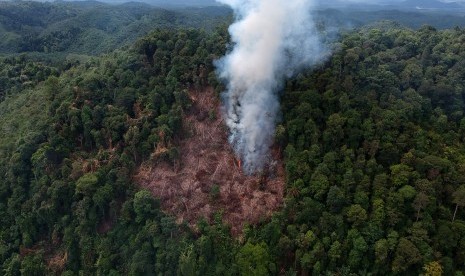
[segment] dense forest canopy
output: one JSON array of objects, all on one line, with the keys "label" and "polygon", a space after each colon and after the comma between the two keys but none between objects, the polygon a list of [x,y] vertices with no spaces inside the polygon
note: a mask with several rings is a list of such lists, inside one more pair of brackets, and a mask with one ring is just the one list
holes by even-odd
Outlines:
[{"label": "dense forest canopy", "polygon": [[[245,227],[241,235],[233,238],[219,211],[211,221],[200,220],[194,230],[160,210],[161,202],[133,182],[134,173],[143,161],[157,166],[160,159],[175,165],[181,154],[176,144],[188,133],[183,132],[183,116],[193,103],[186,93],[190,87],[212,86],[218,94],[224,89],[215,76],[213,62],[225,53],[229,39],[225,25],[207,31],[163,26],[124,48],[99,56],[76,60],[46,60],[34,55],[10,55],[0,59],[0,256],[3,275],[40,275],[45,274],[82,275],[291,275],[426,274],[463,275],[465,268],[465,119],[465,29],[457,27],[441,31],[427,25],[414,30],[382,22],[342,34],[332,45],[332,54],[325,63],[288,80],[282,94],[282,118],[276,128],[275,143],[282,150],[286,172],[285,204],[271,219]],[[155,158],[152,154],[161,143],[168,149]]]}]

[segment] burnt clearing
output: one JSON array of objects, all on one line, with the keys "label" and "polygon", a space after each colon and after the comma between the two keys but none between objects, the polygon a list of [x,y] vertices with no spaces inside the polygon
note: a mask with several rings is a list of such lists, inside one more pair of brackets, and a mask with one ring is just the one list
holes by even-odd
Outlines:
[{"label": "burnt clearing", "polygon": [[[227,138],[228,132],[221,117],[220,104],[217,96],[212,88],[207,88],[200,91],[190,90],[189,95],[193,104],[183,117],[183,127],[187,137],[177,142],[180,155],[174,165],[168,162],[155,159],[145,163],[140,167],[135,177],[136,181],[140,187],[148,189],[156,198],[160,198],[162,209],[166,212],[176,217],[178,223],[187,222],[195,231],[198,220],[203,218],[210,222],[216,213],[221,212],[224,223],[230,225],[232,234],[239,235],[245,224],[256,224],[268,218],[281,207],[283,200],[283,192],[285,181],[283,165],[280,156],[279,150],[274,150],[272,155],[275,161],[262,173],[250,176],[243,173]],[[160,146],[152,155],[156,155],[166,150]]]}]

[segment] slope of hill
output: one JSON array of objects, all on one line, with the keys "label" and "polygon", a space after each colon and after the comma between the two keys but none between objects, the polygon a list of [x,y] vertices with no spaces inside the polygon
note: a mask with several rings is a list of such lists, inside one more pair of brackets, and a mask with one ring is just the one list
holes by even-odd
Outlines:
[{"label": "slope of hill", "polygon": [[[216,156],[209,151],[217,140],[206,140],[210,145],[190,139],[208,125],[205,121],[220,122],[213,114],[196,109],[201,96],[212,95],[189,93],[189,89],[213,86],[216,92],[223,90],[212,72],[212,61],[223,54],[229,39],[225,28],[209,33],[191,30],[157,31],[139,40],[130,48],[92,59],[83,64],[73,64],[43,80],[36,73],[44,68],[24,58],[2,62],[10,65],[8,72],[22,71],[33,81],[26,85],[26,76],[10,84],[20,91],[0,102],[0,237],[0,257],[3,271],[8,275],[76,274],[91,275],[130,274],[197,275],[358,274],[397,274],[416,275],[442,271],[446,275],[458,275],[465,270],[465,140],[464,91],[465,30],[458,28],[442,31],[427,26],[414,31],[389,24],[365,28],[343,35],[328,63],[288,81],[283,94],[281,125],[277,126],[275,143],[283,149],[286,182],[282,209],[270,217],[264,216],[252,225],[245,224],[242,234],[234,238],[228,225],[227,201],[238,202],[224,196],[236,189],[216,176],[215,171],[234,174],[235,163],[229,156]],[[198,205],[183,187],[191,181],[176,174],[184,161],[192,157],[195,145],[185,146],[184,141],[196,141],[210,160],[199,165],[195,195],[217,207],[212,213],[191,214],[184,210]],[[159,184],[145,185],[136,181],[142,164],[150,166],[167,191],[182,197],[172,205]],[[260,199],[253,187],[243,186],[244,202]],[[163,210],[179,215],[187,214],[196,218],[188,221],[195,231]],[[244,185],[257,185],[256,181],[244,181]],[[158,174],[164,165],[168,174]]]},{"label": "slope of hill", "polygon": [[112,5],[94,1],[84,1],[80,2],[55,2],[51,3],[29,2],[0,2],[0,37],[4,39],[0,40],[0,53],[29,52],[43,52],[48,53],[61,52],[87,54],[97,54],[110,51],[133,42],[138,38],[146,34],[155,28],[165,28],[188,27],[211,29],[219,23],[224,21],[224,17],[229,14],[229,10],[223,7],[212,7],[207,9],[197,8],[187,11],[180,9],[175,11],[156,8],[147,4],[131,2],[118,5]]},{"label": "slope of hill", "polygon": [[[428,25],[413,31],[384,21],[341,34],[326,62],[287,81],[282,94],[282,119],[276,129],[275,142],[279,159],[277,169],[256,177],[243,177],[226,141],[218,106],[219,93],[224,89],[214,74],[214,60],[223,55],[229,44],[226,26],[204,31],[179,26],[213,26],[230,13],[226,8],[214,8],[168,11],[132,3],[116,7],[94,2],[74,3],[20,3],[1,4],[0,15],[2,43],[13,52],[22,44],[26,50],[48,51],[51,58],[70,52],[99,53],[125,45],[129,46],[99,56],[46,62],[28,54],[0,57],[0,261],[4,275],[231,275],[435,275],[462,275],[465,267],[465,30],[459,27],[440,31]],[[163,27],[131,43],[133,39],[155,25]],[[124,31],[138,33],[126,41]],[[417,13],[406,13],[411,20]]]},{"label": "slope of hill", "polygon": [[[188,107],[188,101],[183,93],[184,87],[198,78],[194,69],[200,64],[208,64],[207,76],[210,71],[212,59],[221,55],[224,47],[224,37],[217,34],[208,35],[199,31],[181,30],[176,32],[158,31],[136,43],[130,50],[113,52],[109,55],[93,59],[81,65],[72,65],[59,75],[23,87],[14,83],[10,87],[21,90],[0,102],[0,175],[1,219],[0,235],[3,241],[0,245],[2,269],[7,274],[48,274],[75,273],[108,275],[117,272],[133,274],[164,274],[175,275],[184,241],[192,240],[190,232],[182,226],[177,226],[172,218],[162,213],[156,200],[146,191],[140,190],[131,182],[136,166],[143,160],[147,160],[149,155],[162,140],[174,151],[174,137],[181,135],[182,111]],[[42,69],[24,56],[22,60],[6,60],[3,64],[13,63],[7,73],[28,69],[23,75],[32,76]],[[164,160],[175,160],[177,155],[166,155]],[[209,231],[209,226],[203,226],[200,231]],[[26,77],[17,81],[24,85]],[[107,253],[100,250],[101,246],[106,247]]]}]

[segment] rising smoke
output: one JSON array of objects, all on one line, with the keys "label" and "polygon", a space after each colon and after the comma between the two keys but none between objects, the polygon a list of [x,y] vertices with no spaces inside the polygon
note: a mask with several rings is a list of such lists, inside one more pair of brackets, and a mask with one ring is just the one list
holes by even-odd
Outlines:
[{"label": "rising smoke", "polygon": [[217,62],[217,72],[227,85],[227,90],[223,93],[224,113],[226,123],[230,130],[230,141],[237,155],[242,161],[244,172],[250,174],[261,171],[270,160],[270,148],[272,144],[279,107],[278,94],[285,78],[291,76],[304,67],[314,64],[322,58],[322,47],[311,14],[314,0],[217,0],[218,2],[229,5],[234,11],[236,20],[229,28],[234,50]]}]

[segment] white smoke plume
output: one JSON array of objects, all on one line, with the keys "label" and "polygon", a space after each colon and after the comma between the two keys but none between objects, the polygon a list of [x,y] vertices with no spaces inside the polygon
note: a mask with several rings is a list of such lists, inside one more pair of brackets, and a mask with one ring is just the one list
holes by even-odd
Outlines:
[{"label": "white smoke plume", "polygon": [[315,0],[216,0],[219,2],[228,5],[234,10],[236,21],[230,26],[229,30],[234,48],[231,52],[217,62],[217,72],[227,85],[227,90],[223,93],[224,113],[226,123],[230,130],[230,141],[238,157],[242,162],[244,172],[248,174],[260,172],[270,160],[270,148],[272,144],[279,107],[278,95],[285,78],[292,76],[295,72],[320,60],[322,56],[322,49],[311,13]]}]

